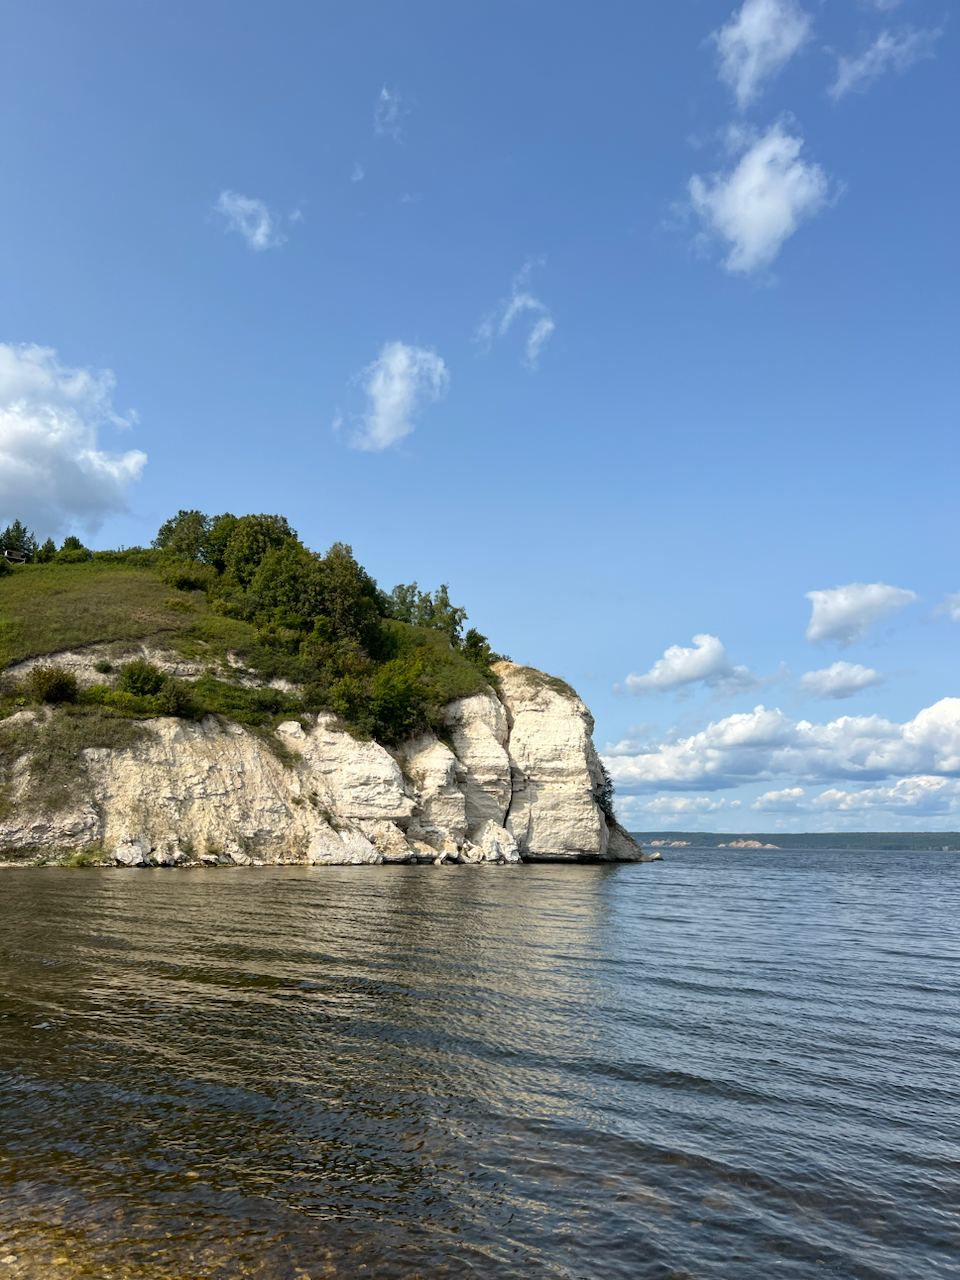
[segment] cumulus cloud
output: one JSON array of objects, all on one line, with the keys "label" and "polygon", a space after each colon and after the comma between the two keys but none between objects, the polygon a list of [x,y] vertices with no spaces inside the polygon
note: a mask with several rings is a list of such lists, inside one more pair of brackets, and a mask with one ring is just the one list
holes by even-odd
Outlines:
[{"label": "cumulus cloud", "polygon": [[277,217],[262,200],[224,189],[220,194],[214,209],[225,218],[227,229],[240,235],[251,250],[257,252],[279,247],[285,243],[286,238],[279,229]]},{"label": "cumulus cloud", "polygon": [[384,85],[381,90],[374,109],[374,132],[379,136],[388,137],[396,141],[402,140],[404,133],[403,121],[408,113],[409,109],[400,94]]},{"label": "cumulus cloud", "polygon": [[617,798],[617,808],[622,820],[637,821],[646,818],[661,820],[670,818],[681,820],[694,818],[727,810],[736,810],[742,806],[739,800],[716,799],[704,796],[685,796],[674,794],[666,794],[654,797],[626,796]]},{"label": "cumulus cloud", "polygon": [[838,55],[836,77],[828,92],[835,101],[852,92],[863,92],[878,79],[891,71],[900,76],[920,61],[934,57],[936,44],[942,34],[941,29],[917,29],[908,27],[898,32],[883,30],[870,45],[858,55]]},{"label": "cumulus cloud", "polygon": [[762,85],[779,72],[809,39],[812,28],[811,17],[793,0],[745,0],[744,4],[713,37],[719,53],[721,79],[732,88],[741,109],[747,106],[757,95]]},{"label": "cumulus cloud", "polygon": [[443,359],[431,350],[395,341],[385,344],[376,359],[362,372],[361,382],[368,400],[368,408],[351,442],[355,448],[370,451],[381,451],[400,441],[414,430],[414,416],[422,404],[438,400],[445,392],[449,384],[449,372]]},{"label": "cumulus cloud", "polygon": [[787,812],[794,811],[803,804],[807,793],[804,788],[797,786],[776,790],[768,791],[762,795],[753,803],[752,808],[757,811],[778,812]]},{"label": "cumulus cloud", "polygon": [[806,629],[806,638],[813,642],[826,641],[847,644],[863,637],[870,626],[918,599],[914,591],[881,583],[864,584],[852,583],[831,589],[816,590],[806,593],[806,598],[812,602],[811,616]]},{"label": "cumulus cloud", "polygon": [[806,813],[812,815],[830,815],[862,821],[870,821],[872,815],[884,813],[917,817],[937,817],[960,812],[960,779],[920,774],[904,777],[889,785],[864,786],[856,788],[829,787],[813,796],[800,786],[767,792],[759,797],[751,807],[757,811],[781,813]]},{"label": "cumulus cloud", "polygon": [[812,799],[810,807],[817,811],[839,813],[867,813],[878,810],[919,816],[935,816],[960,812],[960,782],[954,779],[925,775],[901,778],[891,786],[866,787],[852,790],[831,787]]},{"label": "cumulus cloud", "polygon": [[706,633],[694,635],[692,647],[670,646],[645,674],[629,674],[623,684],[632,692],[667,691],[701,682],[709,687],[730,690],[742,689],[756,683],[755,676],[744,666],[736,666],[730,661],[725,647],[718,637]]},{"label": "cumulus cloud", "polygon": [[805,691],[818,697],[840,699],[849,697],[867,688],[881,683],[882,677],[879,672],[862,665],[842,661],[838,661],[826,668],[809,672],[802,676],[800,683]]},{"label": "cumulus cloud", "polygon": [[488,350],[496,339],[505,337],[514,324],[525,317],[532,321],[526,335],[524,360],[529,368],[536,369],[543,350],[556,328],[550,309],[531,291],[531,278],[534,268],[543,263],[540,259],[528,261],[513,279],[509,296],[502,300],[496,309],[481,322],[474,335],[475,340]]},{"label": "cumulus cloud", "polygon": [[649,745],[632,754],[603,756],[614,781],[625,790],[715,790],[736,787],[742,783],[777,778],[828,783],[844,779],[871,783],[913,775],[960,776],[960,698],[944,698],[902,724],[878,716],[842,717],[823,723],[791,719],[778,709],[761,706],[711,723],[699,732]]},{"label": "cumulus cloud", "polygon": [[690,206],[700,220],[705,240],[718,240],[727,247],[723,265],[729,272],[746,274],[770,266],[784,245],[804,221],[816,215],[830,199],[830,181],[821,166],[802,159],[803,139],[789,134],[782,123],[777,123],[760,136],[740,135],[740,146],[746,148],[732,168],[705,178],[695,174],[689,181]]},{"label": "cumulus cloud", "polygon": [[130,427],[135,418],[116,415],[111,402],[116,381],[112,372],[62,366],[55,351],[39,345],[0,345],[0,521],[20,518],[44,537],[75,524],[93,532],[107,515],[126,510],[128,488],[140,475],[148,458],[139,449],[116,454],[99,448],[99,430]]}]

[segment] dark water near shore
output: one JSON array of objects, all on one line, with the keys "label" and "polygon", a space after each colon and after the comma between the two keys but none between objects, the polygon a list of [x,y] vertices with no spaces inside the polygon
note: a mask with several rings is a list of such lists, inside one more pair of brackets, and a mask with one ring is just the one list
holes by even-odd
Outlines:
[{"label": "dark water near shore", "polygon": [[285,869],[180,872],[6,871],[0,879],[0,1277],[122,1277],[131,1280],[357,1277],[759,1278],[826,1276],[897,1280],[956,1275],[960,1250],[960,856],[947,854],[670,853],[664,865],[628,867]]}]

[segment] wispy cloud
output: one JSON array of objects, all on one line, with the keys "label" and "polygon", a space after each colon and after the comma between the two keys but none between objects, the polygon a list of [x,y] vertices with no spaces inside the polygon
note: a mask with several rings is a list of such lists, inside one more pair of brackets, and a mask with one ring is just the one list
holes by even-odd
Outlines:
[{"label": "wispy cloud", "polygon": [[404,119],[409,113],[409,109],[400,94],[384,85],[381,90],[375,106],[373,119],[374,131],[378,136],[388,137],[399,142],[404,136]]},{"label": "wispy cloud", "polygon": [[448,389],[450,378],[446,363],[434,351],[396,341],[385,343],[376,359],[363,371],[360,380],[368,400],[368,408],[351,441],[354,447],[367,451],[381,451],[397,443],[414,430],[416,413],[424,404],[438,400]]},{"label": "wispy cloud", "polygon": [[365,169],[359,161],[355,161],[352,167],[350,175],[350,182],[357,183],[363,181],[366,175]]},{"label": "wispy cloud", "polygon": [[815,216],[831,199],[831,182],[820,165],[802,159],[803,139],[788,133],[783,123],[777,123],[759,137],[736,132],[731,139],[743,153],[732,168],[706,177],[695,175],[689,181],[690,206],[701,222],[703,238],[720,241],[727,249],[723,265],[728,272],[747,274],[770,266],[785,244],[803,222]]},{"label": "wispy cloud", "polygon": [[811,605],[811,615],[806,631],[806,638],[813,643],[825,641],[847,644],[863,637],[872,625],[918,599],[914,591],[881,583],[852,583],[830,589],[814,590],[805,594]]},{"label": "wispy cloud", "polygon": [[126,510],[128,489],[141,474],[148,458],[139,449],[116,454],[101,448],[98,437],[101,428],[127,428],[136,421],[135,415],[118,416],[111,405],[115,382],[112,372],[63,366],[54,350],[40,345],[0,345],[0,524],[19,517],[43,535],[55,533],[73,524],[94,530],[107,515]]},{"label": "wispy cloud", "polygon": [[951,621],[960,623],[960,593],[953,593],[947,595],[944,600],[938,611],[949,617]]},{"label": "wispy cloud", "polygon": [[898,32],[883,30],[870,45],[858,55],[838,55],[836,77],[828,92],[835,101],[852,92],[862,92],[887,73],[903,74],[918,62],[934,57],[936,44],[942,34],[942,29],[919,29],[908,27]]},{"label": "wispy cloud", "polygon": [[240,235],[251,250],[260,251],[279,247],[287,240],[279,229],[277,217],[262,200],[224,189],[220,194],[215,206],[216,211],[225,218],[227,229]]},{"label": "wispy cloud", "polygon": [[817,697],[839,699],[850,697],[863,690],[878,685],[884,679],[879,672],[860,664],[839,661],[826,668],[809,672],[802,676],[800,683],[803,690]]},{"label": "wispy cloud", "polygon": [[670,646],[645,674],[629,674],[624,681],[625,687],[633,693],[661,692],[670,691],[700,683],[712,688],[730,691],[741,690],[758,683],[749,669],[732,663],[723,644],[718,637],[708,634],[698,634],[693,637],[692,647]]},{"label": "wispy cloud", "polygon": [[531,291],[531,278],[534,268],[543,264],[543,259],[535,259],[527,262],[512,281],[510,294],[498,304],[497,308],[482,321],[475,332],[474,339],[488,350],[494,341],[505,336],[516,322],[525,316],[533,321],[526,334],[524,361],[530,369],[537,369],[541,354],[556,328],[550,309]]},{"label": "wispy cloud", "polygon": [[793,0],[745,0],[742,6],[713,37],[719,53],[721,79],[730,86],[741,109],[749,105],[758,94],[763,84],[779,72],[809,39],[812,28],[811,17]]}]

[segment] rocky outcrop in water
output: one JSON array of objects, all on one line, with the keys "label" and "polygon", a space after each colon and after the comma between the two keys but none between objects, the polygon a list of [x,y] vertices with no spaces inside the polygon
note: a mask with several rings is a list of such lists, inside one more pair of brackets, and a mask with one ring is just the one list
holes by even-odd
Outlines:
[{"label": "rocky outcrop in water", "polygon": [[[0,825],[0,848],[9,858],[32,852],[54,859],[92,847],[120,866],[292,862],[329,865],[430,861],[513,863],[524,860],[642,860],[640,846],[606,815],[599,802],[604,777],[592,741],[593,720],[581,700],[562,681],[505,661],[495,667],[498,687],[448,704],[444,740],[425,733],[391,751],[373,741],[358,741],[324,714],[283,723],[268,737],[209,716],[198,723],[169,717],[143,721],[141,738],[127,749],[90,748],[83,752],[84,785],[58,808],[38,808],[31,799],[31,782],[25,757],[13,766]],[[58,712],[19,712],[21,726]]]}]

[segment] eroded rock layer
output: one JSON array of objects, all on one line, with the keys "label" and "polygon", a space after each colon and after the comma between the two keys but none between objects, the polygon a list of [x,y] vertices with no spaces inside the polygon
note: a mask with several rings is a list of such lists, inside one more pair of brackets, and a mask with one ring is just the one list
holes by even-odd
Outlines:
[{"label": "eroded rock layer", "polygon": [[[524,860],[641,860],[641,850],[601,807],[602,773],[592,742],[593,720],[581,700],[563,682],[505,661],[496,666],[499,694],[492,689],[452,703],[447,707],[445,741],[424,733],[391,752],[373,741],[358,741],[323,714],[283,723],[269,739],[210,716],[198,723],[170,718],[146,720],[139,740],[126,749],[88,749],[83,753],[84,785],[59,805],[34,803],[26,756],[8,775],[0,828],[0,850],[9,857],[34,852],[53,859],[93,848],[119,865],[176,865],[193,862],[351,864],[416,861],[513,863]],[[56,712],[20,712],[21,728]]]}]

